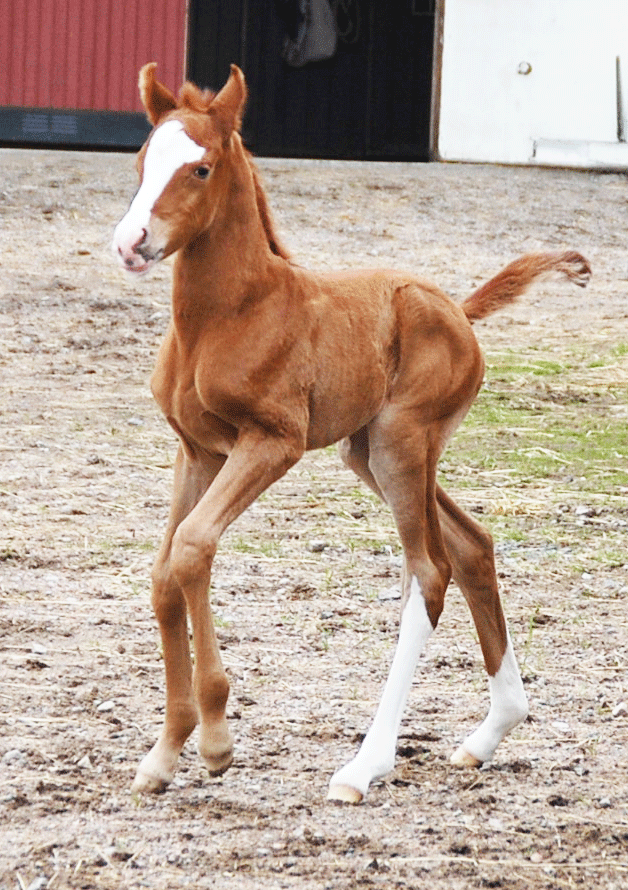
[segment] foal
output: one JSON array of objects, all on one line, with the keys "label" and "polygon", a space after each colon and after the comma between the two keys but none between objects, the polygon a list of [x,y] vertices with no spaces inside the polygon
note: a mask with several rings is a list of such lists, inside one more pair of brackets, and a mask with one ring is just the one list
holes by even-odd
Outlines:
[{"label": "foal", "polygon": [[[477,765],[491,758],[501,738],[527,715],[526,698],[499,601],[490,536],[436,484],[436,465],[443,448],[475,398],[483,378],[483,361],[469,320],[484,317],[517,297],[539,274],[557,271],[583,286],[591,275],[587,262],[577,253],[528,255],[516,261],[459,306],[431,284],[409,275],[381,270],[328,275],[313,274],[293,265],[276,235],[258,174],[238,135],[247,91],[242,73],[235,65],[225,86],[216,96],[186,82],[177,97],[155,80],[153,62],[140,70],[140,95],[154,129],[137,157],[141,186],[114,234],[113,247],[126,270],[145,273],[159,260],[174,253],[172,321],[160,350],[152,381],[153,394],[179,439],[169,525],[154,567],[152,601],[162,636],[166,681],[166,716],[159,740],[137,768],[135,791],[157,791],[171,782],[182,746],[199,723],[199,750],[211,774],[220,774],[231,765],[233,745],[225,714],[229,686],[221,661],[208,601],[212,563],[220,537],[229,524],[308,450],[339,442],[342,459],[390,506],[404,550],[402,617],[397,648],[380,705],[357,756],[332,777],[328,797],[356,802],[366,794],[370,782],[393,768],[398,727],[419,654],[438,621],[452,573],[471,608],[489,677],[490,709],[485,720],[451,757],[456,765]],[[195,657],[192,669],[186,616],[190,617]]]}]

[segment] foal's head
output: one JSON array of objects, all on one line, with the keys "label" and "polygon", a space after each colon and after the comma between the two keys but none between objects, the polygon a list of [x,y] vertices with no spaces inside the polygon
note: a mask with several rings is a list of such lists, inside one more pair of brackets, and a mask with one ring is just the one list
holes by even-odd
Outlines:
[{"label": "foal's head", "polygon": [[239,131],[246,95],[244,76],[238,67],[232,65],[229,80],[218,94],[200,90],[191,83],[184,84],[177,99],[169,90],[155,79],[155,62],[141,68],[139,80],[140,95],[153,130],[138,155],[137,166],[141,184],[126,214],[114,231],[113,248],[123,266],[133,273],[147,272],[156,262],[172,254],[209,228],[218,203],[219,179],[214,172],[229,149],[233,134]]}]

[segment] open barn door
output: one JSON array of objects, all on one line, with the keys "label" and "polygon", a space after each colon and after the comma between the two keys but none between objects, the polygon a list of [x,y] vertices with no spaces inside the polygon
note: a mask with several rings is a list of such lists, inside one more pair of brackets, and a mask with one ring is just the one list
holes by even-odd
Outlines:
[{"label": "open barn door", "polygon": [[[430,154],[430,120],[435,10],[435,0],[309,0],[190,0],[188,76],[200,85],[217,87],[225,81],[231,61],[241,65],[246,75],[251,95],[245,122],[247,144],[258,154],[273,156],[379,159],[428,159]],[[304,9],[309,16],[317,2],[324,3],[333,17],[337,38],[330,57],[294,65],[285,49],[286,37],[294,36]]]}]

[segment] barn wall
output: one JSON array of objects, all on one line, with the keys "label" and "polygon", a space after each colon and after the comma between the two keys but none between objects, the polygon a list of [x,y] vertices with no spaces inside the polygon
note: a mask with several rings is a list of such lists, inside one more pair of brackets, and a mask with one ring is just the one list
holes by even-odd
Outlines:
[{"label": "barn wall", "polygon": [[141,110],[137,92],[137,71],[147,61],[158,61],[160,78],[172,87],[178,87],[184,76],[185,62],[186,0],[151,0],[150,5],[143,0],[0,0],[0,106],[133,112]]},{"label": "barn wall", "polygon": [[577,145],[612,146],[617,140],[616,56],[620,57],[624,102],[628,99],[628,2],[622,0],[529,0],[446,0],[441,80],[438,153],[442,159],[524,163],[534,160],[538,144]]}]

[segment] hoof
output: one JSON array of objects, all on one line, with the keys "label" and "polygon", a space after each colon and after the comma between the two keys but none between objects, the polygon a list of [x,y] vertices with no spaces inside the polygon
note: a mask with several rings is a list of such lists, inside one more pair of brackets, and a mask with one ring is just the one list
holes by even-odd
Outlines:
[{"label": "hoof", "polygon": [[131,791],[132,795],[139,795],[145,793],[162,793],[170,783],[171,779],[144,772],[140,769],[136,774],[135,778],[131,787]]},{"label": "hoof", "polygon": [[451,756],[450,761],[456,767],[477,768],[482,765],[482,761],[478,759],[467,751],[463,746],[460,746],[455,753]]},{"label": "hoof", "polygon": [[363,794],[356,789],[348,785],[339,784],[337,785],[331,785],[328,792],[327,799],[331,801],[338,801],[353,804],[359,804],[363,799]]},{"label": "hoof", "polygon": [[216,756],[203,756],[204,763],[211,777],[218,777],[227,771],[233,762],[233,749],[230,749],[223,754]]}]

